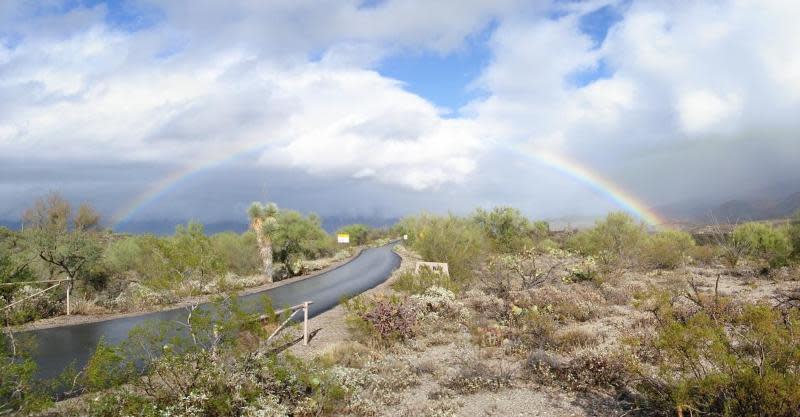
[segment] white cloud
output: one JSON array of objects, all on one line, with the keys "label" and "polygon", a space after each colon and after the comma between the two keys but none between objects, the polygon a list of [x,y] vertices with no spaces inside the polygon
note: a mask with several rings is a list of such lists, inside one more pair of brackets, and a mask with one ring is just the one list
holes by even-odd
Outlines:
[{"label": "white cloud", "polygon": [[736,95],[730,95],[726,97],[721,97],[710,92],[702,90],[698,90],[679,95],[677,107],[681,124],[686,133],[691,136],[706,133],[713,129],[736,124],[736,120],[741,116],[741,101]]},{"label": "white cloud", "polygon": [[[800,6],[794,1],[733,0],[675,5],[667,2],[621,1],[617,5],[623,16],[600,46],[580,29],[580,16],[610,2],[517,2],[390,0],[372,8],[359,8],[360,1],[205,1],[145,2],[160,11],[150,27],[132,32],[116,29],[105,20],[105,6],[73,10],[66,14],[33,13],[29,2],[0,3],[0,25],[19,36],[0,41],[0,153],[27,158],[190,163],[224,157],[233,151],[268,145],[259,161],[268,166],[300,170],[322,177],[393,185],[415,190],[435,189],[495,175],[497,181],[553,190],[552,184],[538,184],[523,175],[507,176],[507,167],[479,165],[496,161],[497,143],[523,142],[564,152],[629,182],[637,190],[668,190],[672,176],[695,175],[702,178],[723,162],[698,158],[684,164],[685,155],[703,141],[731,153],[737,140],[761,141],[765,158],[795,158],[800,147],[791,139],[800,129],[800,40]],[[493,58],[472,85],[486,94],[459,111],[459,118],[444,117],[434,105],[375,71],[376,62],[400,50],[452,54],[491,22],[497,26],[488,44]],[[654,171],[664,175],[638,175],[647,154],[665,152]],[[745,176],[785,175],[785,171],[730,170],[732,185]],[[607,67],[604,77],[584,85],[575,80]],[[649,191],[662,199],[677,198],[680,189],[671,194]],[[696,181],[697,192],[704,192],[702,181]]]}]

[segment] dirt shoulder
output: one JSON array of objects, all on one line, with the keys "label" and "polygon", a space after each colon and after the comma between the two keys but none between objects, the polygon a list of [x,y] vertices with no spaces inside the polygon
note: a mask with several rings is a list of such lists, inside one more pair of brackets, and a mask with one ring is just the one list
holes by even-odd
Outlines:
[{"label": "dirt shoulder", "polygon": [[[156,305],[151,308],[133,312],[64,316],[53,317],[39,320],[12,327],[12,331],[19,332],[84,324],[144,315],[156,312],[172,310],[209,302],[221,294],[217,293],[198,296],[188,297],[177,303]],[[239,290],[238,295],[242,296],[261,292],[317,276],[334,270],[358,257],[368,246],[358,247],[353,255],[342,260],[334,262],[326,267],[304,275],[294,277],[276,282],[263,284]]]}]

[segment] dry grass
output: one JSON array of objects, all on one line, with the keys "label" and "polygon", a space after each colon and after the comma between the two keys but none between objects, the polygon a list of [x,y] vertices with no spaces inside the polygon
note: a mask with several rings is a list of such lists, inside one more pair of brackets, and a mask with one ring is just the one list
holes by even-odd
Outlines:
[{"label": "dry grass", "polygon": [[594,332],[584,328],[573,328],[557,332],[554,336],[554,341],[558,350],[565,352],[571,352],[580,349],[584,349],[598,345],[602,339]]}]

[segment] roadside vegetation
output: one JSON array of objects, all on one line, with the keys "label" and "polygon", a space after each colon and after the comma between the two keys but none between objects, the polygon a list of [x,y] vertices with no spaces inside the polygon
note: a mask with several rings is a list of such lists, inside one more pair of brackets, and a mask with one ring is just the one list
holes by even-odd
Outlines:
[{"label": "roadside vegetation", "polygon": [[[163,335],[152,328],[137,331],[132,340],[149,341],[139,353],[128,352],[133,346],[100,346],[86,368],[58,380],[73,395],[89,393],[56,408],[65,415],[277,416],[282,415],[517,415],[536,410],[542,415],[713,416],[800,416],[800,256],[797,247],[800,230],[800,213],[786,224],[744,223],[707,239],[676,230],[651,230],[625,213],[612,213],[587,230],[552,231],[546,223],[530,221],[515,209],[502,207],[461,216],[423,214],[402,219],[390,233],[409,237],[399,251],[405,261],[391,279],[387,291],[361,295],[342,301],[347,336],[333,344],[317,348],[318,354],[300,359],[279,347],[292,340],[263,343],[271,325],[257,326],[237,308],[233,296],[220,300],[219,321],[200,314],[184,326],[186,336],[165,345]],[[205,236],[199,226],[188,225],[166,239],[145,236],[106,240],[101,261],[120,264],[116,271],[156,278],[163,275],[135,269],[124,259],[138,259],[140,240],[156,239],[178,255],[189,240],[206,249],[192,252],[191,273],[216,277],[235,268],[244,273],[263,267],[256,234]],[[5,344],[0,399],[7,409],[33,410],[48,407],[53,398],[29,382],[33,365]],[[275,261],[287,262],[282,250],[306,241],[305,249],[291,252],[309,257],[323,255],[322,235],[313,232],[317,218],[292,213],[282,220],[305,231],[269,235]],[[5,233],[6,257],[0,266],[17,280],[37,270],[17,266],[26,247],[23,236]],[[449,275],[425,269],[415,274],[414,261],[448,262]],[[371,234],[354,225],[339,230],[357,240]],[[121,242],[127,242],[113,257],[107,252]],[[245,264],[237,254],[248,251],[251,261]],[[166,282],[179,282],[188,277],[173,275]],[[270,215],[281,225],[281,212]]]},{"label": "roadside vegetation", "polygon": [[[24,230],[19,232],[0,227],[0,310],[3,325],[13,325],[66,314],[66,291],[70,289],[71,314],[96,314],[137,311],[180,302],[194,297],[244,289],[318,270],[352,255],[355,246],[385,238],[385,231],[371,229],[363,225],[348,226],[347,230],[357,230],[357,243],[349,245],[336,244],[334,237],[323,230],[320,219],[314,215],[305,216],[293,210],[279,209],[276,205],[255,203],[248,212],[251,222],[250,230],[243,233],[224,232],[208,236],[200,222],[178,225],[171,236],[117,234],[104,228],[100,215],[87,203],[75,209],[58,194],[51,194],[36,201],[23,215]],[[40,295],[18,302],[51,286],[58,286]],[[8,309],[3,308],[15,302],[19,303]]]}]

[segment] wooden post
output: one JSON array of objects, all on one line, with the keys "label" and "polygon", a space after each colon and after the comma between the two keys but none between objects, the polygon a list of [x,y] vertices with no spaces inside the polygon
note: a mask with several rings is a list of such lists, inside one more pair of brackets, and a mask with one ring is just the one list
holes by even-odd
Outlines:
[{"label": "wooden post", "polygon": [[70,316],[70,295],[72,284],[71,280],[67,285],[66,296],[66,315]]},{"label": "wooden post", "polygon": [[303,345],[306,346],[308,345],[308,304],[310,304],[306,301],[303,305],[304,313],[304,319],[303,330],[304,334]]}]

